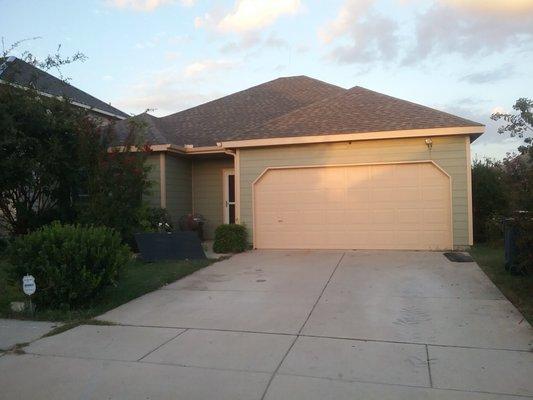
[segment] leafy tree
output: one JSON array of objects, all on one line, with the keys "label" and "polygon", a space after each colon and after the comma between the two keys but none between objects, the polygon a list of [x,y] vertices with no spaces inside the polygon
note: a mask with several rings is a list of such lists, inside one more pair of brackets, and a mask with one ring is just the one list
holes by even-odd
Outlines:
[{"label": "leafy tree", "polygon": [[498,129],[499,134],[507,133],[512,137],[524,138],[524,144],[518,148],[519,155],[509,153],[503,162],[506,190],[509,200],[512,219],[507,222],[512,225],[516,233],[515,242],[517,256],[514,265],[507,266],[512,271],[526,274],[533,266],[533,136],[533,100],[526,98],[519,98],[512,108],[518,112],[514,114],[506,113],[496,113],[491,116],[494,121],[502,119],[507,123]]},{"label": "leafy tree", "polygon": [[[86,224],[102,225],[116,229],[129,244],[133,244],[133,234],[142,228],[145,221],[146,206],[143,201],[143,197],[150,185],[148,178],[149,169],[145,161],[147,156],[151,151],[148,145],[144,144],[140,138],[139,131],[144,127],[132,119],[129,123],[129,133],[124,146],[108,151],[110,142],[99,148],[90,142],[99,139],[91,136],[85,138],[86,148],[81,155],[87,157],[83,164],[87,168],[83,174],[86,191],[86,196],[82,196],[78,206],[79,221]],[[104,137],[113,138],[113,132],[112,127]]]},{"label": "leafy tree", "polygon": [[[25,234],[55,220],[107,226],[116,229],[126,238],[131,238],[133,232],[140,226],[143,215],[142,195],[149,185],[145,161],[149,148],[143,145],[140,133],[144,127],[135,121],[130,122],[125,145],[110,152],[110,144],[114,142],[114,126],[101,124],[85,110],[75,106],[67,99],[59,99],[43,96],[31,88],[22,89],[9,85],[0,86],[0,227],[15,235]],[[56,68],[82,58],[79,52],[71,58],[63,59],[58,55],[48,57],[40,63],[28,52],[25,57],[35,65]]]},{"label": "leafy tree", "polygon": [[524,139],[525,146],[520,146],[518,149],[521,154],[525,154],[528,153],[530,157],[533,157],[532,147],[533,121],[533,100],[526,98],[520,98],[515,103],[512,108],[519,112],[515,114],[507,113],[496,113],[492,114],[491,119],[497,121],[502,119],[507,123],[499,128],[498,131],[501,134],[507,133],[512,137],[518,137]]},{"label": "leafy tree", "polygon": [[3,84],[0,90],[0,222],[12,234],[24,234],[54,219],[69,220],[73,218],[72,200],[76,190],[79,161],[75,156],[77,152],[77,136],[81,129],[80,122],[84,116],[79,110],[65,101],[39,96],[30,90],[21,90]]},{"label": "leafy tree", "polygon": [[484,242],[491,239],[490,234],[490,225],[493,218],[503,215],[507,210],[507,201],[504,177],[504,173],[501,163],[495,162],[489,159],[482,160],[475,160],[472,167],[473,216],[474,218],[474,240],[477,242]]}]

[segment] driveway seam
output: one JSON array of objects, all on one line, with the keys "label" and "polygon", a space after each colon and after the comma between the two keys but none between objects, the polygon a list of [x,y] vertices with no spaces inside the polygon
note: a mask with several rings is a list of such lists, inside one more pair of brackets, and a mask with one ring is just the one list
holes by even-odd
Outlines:
[{"label": "driveway seam", "polygon": [[430,387],[433,388],[433,383],[431,371],[431,364],[429,354],[428,345],[426,344],[425,346],[427,361],[428,374]]},{"label": "driveway seam", "polygon": [[261,397],[261,400],[264,400],[271,384],[281,366],[288,355],[290,351],[291,351],[304,328],[317,305],[331,280],[338,267],[342,261],[346,253],[343,252],[339,260],[335,266],[326,283],[320,293],[317,299],[313,305],[304,322],[300,328],[291,344],[278,365],[272,374]]},{"label": "driveway seam", "polygon": [[306,378],[328,380],[328,381],[350,383],[359,383],[380,385],[389,386],[395,386],[411,388],[441,391],[446,391],[468,393],[499,395],[511,397],[526,398],[533,398],[533,396],[528,394],[514,394],[502,392],[494,392],[475,390],[470,390],[450,388],[434,387],[411,385],[396,383],[391,383],[374,381],[327,377],[322,377],[302,374],[288,373],[279,373],[278,376],[288,376]]},{"label": "driveway seam", "polygon": [[175,336],[169,339],[150,351],[140,358],[135,361],[139,362],[149,355],[151,354],[166,344],[175,339],[181,335],[189,330],[190,329],[184,329],[184,330],[180,332]]},{"label": "driveway seam", "polygon": [[[259,334],[292,336],[316,338],[322,338],[348,340],[370,342],[384,343],[401,344],[425,346],[427,343],[419,342],[412,342],[365,338],[358,337],[338,336],[317,335],[298,333],[276,332],[263,331],[241,330],[216,328],[194,327],[172,326],[149,325],[129,324],[122,323],[124,324],[116,324],[116,326],[146,327],[149,328],[173,329],[196,330],[228,332]],[[495,347],[462,346],[456,345],[436,344],[428,343],[427,346],[450,348],[482,350],[492,350],[530,353],[533,349],[514,349]]]}]

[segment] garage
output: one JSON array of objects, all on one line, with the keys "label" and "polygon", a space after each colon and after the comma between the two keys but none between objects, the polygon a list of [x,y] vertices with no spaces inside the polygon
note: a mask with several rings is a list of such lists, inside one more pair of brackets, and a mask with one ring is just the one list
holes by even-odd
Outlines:
[{"label": "garage", "polygon": [[267,168],[253,184],[254,242],[256,248],[265,249],[380,249],[443,250],[452,248],[451,187],[450,177],[432,161],[419,162],[326,166],[310,166],[282,168]]}]

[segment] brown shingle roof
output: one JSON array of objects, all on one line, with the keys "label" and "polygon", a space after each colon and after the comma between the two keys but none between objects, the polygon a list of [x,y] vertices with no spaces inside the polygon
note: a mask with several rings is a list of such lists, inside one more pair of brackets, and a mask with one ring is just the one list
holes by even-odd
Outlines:
[{"label": "brown shingle roof", "polygon": [[[222,141],[347,133],[468,126],[483,126],[475,122],[440,111],[358,87],[348,90],[318,80],[303,76],[277,79],[174,114],[159,118],[145,114],[135,117],[144,120],[148,128],[146,139],[152,144],[174,144],[180,146],[191,144],[195,146],[213,146]],[[125,130],[127,121],[122,121],[117,124],[120,139]]]},{"label": "brown shingle roof", "polygon": [[32,87],[37,90],[53,96],[64,97],[93,109],[100,110],[121,119],[129,117],[129,115],[83,91],[52,75],[20,59],[13,57],[0,58],[0,79],[6,82],[26,87]]},{"label": "brown shingle roof", "polygon": [[318,80],[303,76],[281,78],[238,92],[193,108],[160,118],[161,126],[170,137],[179,145],[190,144],[197,146],[205,146],[214,145],[222,139],[239,133],[264,122],[328,97],[343,93],[345,89]]},{"label": "brown shingle roof", "polygon": [[233,136],[228,139],[237,140],[334,134],[420,129],[469,126],[483,126],[478,123],[424,106],[396,98],[357,86],[336,96],[327,98],[274,119],[252,129]]}]

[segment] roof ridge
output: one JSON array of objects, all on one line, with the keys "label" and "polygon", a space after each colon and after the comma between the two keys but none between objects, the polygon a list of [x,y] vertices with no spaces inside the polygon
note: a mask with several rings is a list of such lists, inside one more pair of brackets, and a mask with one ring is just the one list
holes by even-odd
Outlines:
[{"label": "roof ridge", "polygon": [[231,96],[237,95],[260,87],[264,87],[277,81],[293,79],[300,78],[304,78],[310,81],[316,82],[333,88],[337,88],[342,89],[346,91],[347,89],[341,87],[321,80],[304,75],[297,75],[293,76],[280,77],[237,91],[200,104],[188,108],[159,118],[164,119],[170,117],[192,110],[208,105],[217,101],[225,99]]}]

